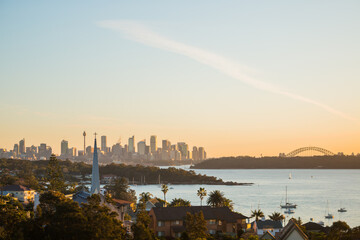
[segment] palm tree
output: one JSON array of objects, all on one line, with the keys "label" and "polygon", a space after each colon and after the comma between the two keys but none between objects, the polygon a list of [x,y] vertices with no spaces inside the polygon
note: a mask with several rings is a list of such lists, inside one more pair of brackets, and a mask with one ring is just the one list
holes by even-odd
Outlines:
[{"label": "palm tree", "polygon": [[219,191],[220,190],[215,190],[211,192],[210,191],[209,198],[207,200],[207,204],[213,207],[219,207],[223,206],[224,198],[224,193]]},{"label": "palm tree", "polygon": [[259,209],[257,210],[253,210],[252,213],[251,218],[254,217],[255,217],[255,221],[258,221],[258,219],[264,217],[264,213]]},{"label": "palm tree", "polygon": [[164,198],[165,204],[166,206],[166,194],[168,191],[168,186],[166,184],[162,184],[161,190],[164,194]]},{"label": "palm tree", "polygon": [[154,196],[149,192],[143,192],[140,194],[140,198],[139,201],[144,203],[145,204]]},{"label": "palm tree", "polygon": [[280,221],[284,220],[285,217],[278,212],[275,212],[270,215],[268,215],[271,220],[276,221]]},{"label": "palm tree", "polygon": [[197,196],[199,196],[201,201],[201,207],[202,205],[202,201],[205,196],[207,196],[207,190],[206,192],[205,188],[201,188],[200,186],[200,188],[197,192]]}]

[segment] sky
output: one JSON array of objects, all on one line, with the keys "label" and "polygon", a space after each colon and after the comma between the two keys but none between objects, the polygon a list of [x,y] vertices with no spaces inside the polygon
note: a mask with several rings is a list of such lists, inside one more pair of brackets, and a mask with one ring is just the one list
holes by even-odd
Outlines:
[{"label": "sky", "polygon": [[360,29],[359,1],[160,1],[0,1],[0,73],[1,89],[0,148],[12,149],[14,144],[25,137],[27,146],[47,143],[59,154],[61,140],[67,139],[70,147],[82,148],[82,131],[88,132],[87,143],[92,143],[94,132],[108,137],[108,146],[120,141],[125,144],[130,136],[135,135],[136,142],[145,139],[149,142],[150,135],[158,135],[158,140],[167,139],[173,143],[184,141],[191,146],[204,146],[209,157],[246,155],[255,156],[265,155],[272,156],[306,146],[322,147],[333,152],[360,153]]}]

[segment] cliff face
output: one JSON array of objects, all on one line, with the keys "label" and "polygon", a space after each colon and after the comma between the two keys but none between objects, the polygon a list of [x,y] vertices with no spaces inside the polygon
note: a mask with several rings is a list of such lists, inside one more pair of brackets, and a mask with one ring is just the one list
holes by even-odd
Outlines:
[{"label": "cliff face", "polygon": [[212,159],[207,160],[197,164],[191,168],[198,169],[360,169],[360,156],[315,156],[313,157],[264,157],[260,158],[248,157],[227,157]]}]

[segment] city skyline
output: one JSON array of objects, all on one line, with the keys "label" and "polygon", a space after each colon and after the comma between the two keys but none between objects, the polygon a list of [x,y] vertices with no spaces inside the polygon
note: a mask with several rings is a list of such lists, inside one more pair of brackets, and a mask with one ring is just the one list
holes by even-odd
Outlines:
[{"label": "city skyline", "polygon": [[[190,160],[199,161],[207,159],[207,154],[204,147],[200,145],[191,147],[185,142],[173,142],[173,144],[167,139],[162,139],[158,146],[157,141],[157,136],[151,134],[149,144],[146,143],[146,139],[136,140],[134,135],[128,138],[128,142],[122,143],[119,138],[118,142],[108,144],[107,136],[103,135],[100,135],[100,145],[97,149],[101,157],[104,157],[107,163],[112,162],[117,162],[146,161],[150,162],[159,161],[173,161]],[[18,143],[14,143],[13,148],[7,149],[0,146],[0,157],[25,159],[30,160],[44,160],[49,158],[53,154],[57,155],[61,158],[77,161],[88,161],[96,150],[90,145],[86,145],[86,131],[82,132],[84,148],[70,147],[68,139],[61,140],[59,153],[54,152],[52,146],[47,145],[47,143],[40,143],[40,146],[31,145],[27,146],[25,138],[21,139]],[[94,133],[94,141],[96,138],[97,133]]]},{"label": "city skyline", "polygon": [[[257,156],[275,156],[282,152],[289,152],[297,148],[312,145],[347,154],[360,152],[360,115],[359,102],[360,74],[358,66],[360,60],[359,1],[326,3],[309,1],[284,1],[260,2],[230,1],[226,3],[203,1],[192,3],[162,1],[157,3],[142,1],[138,3],[121,2],[101,3],[76,2],[69,4],[50,2],[31,3],[23,1],[1,3],[0,12],[0,64],[0,78],[2,82],[0,133],[0,146],[9,150],[24,137],[29,146],[45,143],[53,147],[54,152],[61,152],[60,140],[68,139],[70,145],[79,148],[84,144],[79,129],[87,129],[88,133],[97,131],[107,136],[107,142],[117,142],[119,137],[137,136],[139,140],[155,134],[177,142],[186,141],[190,146],[201,144],[211,157],[246,155]],[[88,11],[82,11],[85,3]]]}]

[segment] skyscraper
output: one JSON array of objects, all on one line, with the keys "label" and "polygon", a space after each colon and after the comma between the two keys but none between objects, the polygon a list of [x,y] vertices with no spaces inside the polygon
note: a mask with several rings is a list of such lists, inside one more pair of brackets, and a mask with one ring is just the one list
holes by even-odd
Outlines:
[{"label": "skyscraper", "polygon": [[179,142],[178,145],[178,150],[180,151],[181,155],[181,159],[184,160],[188,158],[188,145],[184,142]]},{"label": "skyscraper", "polygon": [[96,138],[96,134],[95,132],[94,149],[93,160],[92,171],[92,175],[91,190],[90,194],[99,194],[100,192],[100,188],[99,171],[98,160],[97,147]]},{"label": "skyscraper", "polygon": [[170,151],[170,147],[171,145],[170,141],[166,140],[162,140],[162,150],[165,151]]},{"label": "skyscraper", "polygon": [[101,151],[105,152],[106,154],[107,150],[107,137],[105,136],[101,136]]},{"label": "skyscraper", "polygon": [[146,149],[146,144],[145,140],[141,140],[143,141],[138,142],[138,153],[141,155],[145,155]]},{"label": "skyscraper", "polygon": [[63,156],[67,155],[68,151],[68,141],[64,140],[62,140],[61,143],[61,155]]},{"label": "skyscraper", "polygon": [[25,139],[21,139],[23,140],[20,140],[19,145],[19,153],[21,154],[25,154]]},{"label": "skyscraper", "polygon": [[128,143],[128,149],[129,153],[135,153],[135,144],[134,146],[135,141],[135,137],[133,136],[129,138]]},{"label": "skyscraper", "polygon": [[18,144],[14,144],[14,148],[13,151],[16,157],[17,156],[19,155],[19,145]]},{"label": "skyscraper", "polygon": [[151,153],[154,153],[152,154],[156,153],[157,149],[157,136],[153,135],[150,137],[150,147]]},{"label": "skyscraper", "polygon": [[199,161],[200,160],[204,160],[205,158],[205,152],[203,147],[199,147],[198,154]]},{"label": "skyscraper", "polygon": [[199,160],[199,157],[198,150],[196,146],[194,146],[192,152],[192,159],[195,161]]}]

